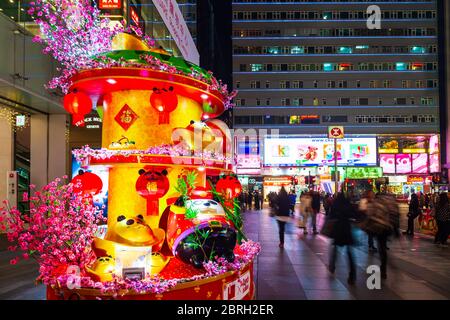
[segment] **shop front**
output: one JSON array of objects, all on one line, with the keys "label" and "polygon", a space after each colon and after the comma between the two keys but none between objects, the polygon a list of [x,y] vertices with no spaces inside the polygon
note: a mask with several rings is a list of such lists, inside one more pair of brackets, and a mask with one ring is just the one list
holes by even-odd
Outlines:
[{"label": "shop front", "polygon": [[387,137],[379,136],[379,164],[383,168],[384,176],[389,178],[389,182],[386,187],[388,192],[396,194],[399,199],[408,200],[411,194],[420,192],[427,193],[432,192],[433,186],[432,174],[440,172],[440,148],[438,135],[416,135],[418,136]]}]

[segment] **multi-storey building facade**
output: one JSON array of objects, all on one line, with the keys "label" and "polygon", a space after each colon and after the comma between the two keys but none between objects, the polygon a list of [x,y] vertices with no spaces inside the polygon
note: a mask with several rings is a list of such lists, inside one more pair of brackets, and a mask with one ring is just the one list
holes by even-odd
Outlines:
[{"label": "multi-storey building facade", "polygon": [[[290,1],[233,0],[233,80],[235,88],[239,90],[234,111],[234,128],[279,128],[281,133],[312,134],[325,134],[328,125],[345,125],[347,133],[437,133],[439,126],[439,87],[437,35],[437,5],[435,0],[406,1]],[[373,4],[378,5],[381,10],[381,29],[368,29],[367,22],[369,15],[366,8]]]}]

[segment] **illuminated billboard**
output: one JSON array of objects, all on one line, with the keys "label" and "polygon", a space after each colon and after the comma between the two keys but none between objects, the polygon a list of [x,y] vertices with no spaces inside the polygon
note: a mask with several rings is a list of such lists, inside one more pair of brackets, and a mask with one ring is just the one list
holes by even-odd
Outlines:
[{"label": "illuminated billboard", "polygon": [[[264,166],[307,166],[330,165],[334,165],[334,139],[322,138],[284,137],[266,137],[264,141]],[[337,140],[337,159],[338,165],[349,166],[377,166],[376,138],[345,138]]]}]

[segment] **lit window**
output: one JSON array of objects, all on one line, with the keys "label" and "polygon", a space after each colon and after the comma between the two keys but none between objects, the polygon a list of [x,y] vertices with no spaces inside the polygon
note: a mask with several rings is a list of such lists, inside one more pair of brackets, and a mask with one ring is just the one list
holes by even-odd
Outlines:
[{"label": "lit window", "polygon": [[300,116],[290,116],[289,123],[290,124],[299,124],[300,122]]},{"label": "lit window", "polygon": [[352,48],[350,47],[339,47],[338,53],[343,54],[351,54],[352,52]]},{"label": "lit window", "polygon": [[251,64],[251,71],[254,72],[262,71],[263,69],[263,64]]},{"label": "lit window", "polygon": [[293,46],[290,51],[291,54],[303,54],[304,52],[304,47],[297,46]]},{"label": "lit window", "polygon": [[333,65],[330,63],[324,63],[323,66],[323,70],[326,71],[333,71]]},{"label": "lit window", "polygon": [[323,12],[323,19],[326,20],[330,20],[332,17],[332,12]]},{"label": "lit window", "polygon": [[426,53],[426,49],[424,47],[418,46],[413,46],[410,51],[411,53],[420,54]]},{"label": "lit window", "polygon": [[406,69],[406,63],[398,62],[400,63],[396,63],[396,70],[399,71],[405,71]]},{"label": "lit window", "polygon": [[339,71],[349,71],[351,69],[351,65],[347,63],[343,63],[339,65]]},{"label": "lit window", "polygon": [[361,50],[362,49],[367,49],[370,47],[367,45],[359,45],[355,46],[355,49]]},{"label": "lit window", "polygon": [[414,70],[423,70],[423,63],[413,63],[411,69]]}]

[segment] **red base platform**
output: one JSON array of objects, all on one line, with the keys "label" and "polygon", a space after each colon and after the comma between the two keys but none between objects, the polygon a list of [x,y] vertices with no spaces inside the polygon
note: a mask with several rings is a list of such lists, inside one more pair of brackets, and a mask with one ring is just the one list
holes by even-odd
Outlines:
[{"label": "red base platform", "polygon": [[66,288],[47,287],[47,300],[150,300],[250,300],[254,299],[255,289],[253,267],[253,261],[239,271],[232,271],[205,279],[182,283],[163,293],[147,293],[143,294],[126,290],[120,291],[116,293],[103,293],[97,289],[80,288],[71,290]]}]

